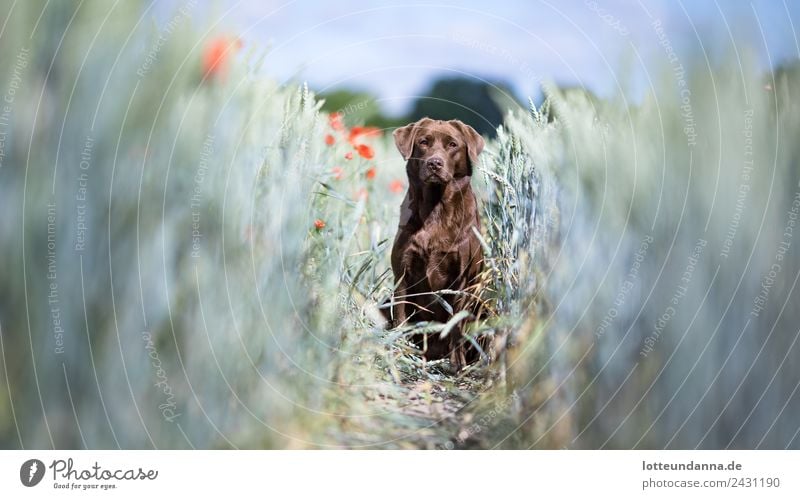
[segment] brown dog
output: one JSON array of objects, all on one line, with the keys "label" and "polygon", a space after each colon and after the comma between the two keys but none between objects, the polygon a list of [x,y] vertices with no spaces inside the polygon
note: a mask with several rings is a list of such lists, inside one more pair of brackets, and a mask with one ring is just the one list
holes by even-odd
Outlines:
[{"label": "brown dog", "polygon": [[[470,185],[472,166],[483,149],[485,141],[474,129],[457,120],[442,121],[425,118],[394,131],[396,146],[406,161],[409,188],[402,205],[399,226],[391,256],[392,268],[397,286],[394,299],[393,324],[399,325],[409,320],[446,322],[461,309],[476,313],[477,302],[471,293],[483,266],[481,245],[472,228],[480,231],[477,202]],[[460,323],[442,340],[439,333],[419,335],[412,340],[422,349],[426,359],[450,358],[453,367],[459,371],[474,354],[474,349],[465,347]],[[437,296],[430,293],[447,289],[464,293]]]}]

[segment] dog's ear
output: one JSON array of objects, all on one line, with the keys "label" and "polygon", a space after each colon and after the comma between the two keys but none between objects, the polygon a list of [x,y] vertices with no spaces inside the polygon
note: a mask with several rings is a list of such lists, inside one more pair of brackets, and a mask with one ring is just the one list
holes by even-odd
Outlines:
[{"label": "dog's ear", "polygon": [[411,156],[413,149],[415,132],[418,122],[414,122],[403,127],[398,128],[392,133],[395,140],[395,143],[404,160],[408,160]]},{"label": "dog's ear", "polygon": [[467,145],[469,158],[470,162],[469,175],[472,175],[472,165],[477,163],[478,157],[484,148],[485,144],[484,140],[481,135],[476,132],[471,126],[465,124],[459,120],[450,120],[449,123],[459,130]]},{"label": "dog's ear", "polygon": [[434,121],[429,118],[425,117],[417,121],[397,129],[392,133],[397,147],[404,159],[407,160],[411,157],[414,147],[414,143],[417,133],[421,127],[425,127]]}]

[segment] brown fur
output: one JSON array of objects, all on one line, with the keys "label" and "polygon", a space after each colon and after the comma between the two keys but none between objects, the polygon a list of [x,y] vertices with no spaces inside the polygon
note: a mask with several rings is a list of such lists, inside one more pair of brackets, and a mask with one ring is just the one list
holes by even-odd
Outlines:
[{"label": "brown fur", "polygon": [[[445,323],[452,315],[430,292],[445,289],[472,292],[483,267],[483,258],[480,243],[472,228],[480,230],[477,202],[470,185],[473,164],[484,147],[484,141],[474,129],[457,120],[441,121],[424,118],[419,121],[398,129],[394,133],[396,144],[407,163],[406,169],[410,186],[401,207],[401,217],[391,256],[392,267],[397,287],[394,300],[393,323],[399,325],[407,321],[435,321]],[[465,343],[461,330],[462,324],[458,324],[443,340],[438,333],[413,338],[427,359],[449,358],[454,368],[459,369],[476,357],[474,349]],[[463,309],[476,313],[477,303],[474,298],[458,295],[442,295],[455,313]]]}]

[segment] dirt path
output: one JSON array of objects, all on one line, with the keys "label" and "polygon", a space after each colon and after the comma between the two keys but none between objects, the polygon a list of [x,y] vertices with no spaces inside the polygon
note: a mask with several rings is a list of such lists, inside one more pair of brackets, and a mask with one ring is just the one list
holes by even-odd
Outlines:
[{"label": "dirt path", "polygon": [[371,387],[363,393],[365,416],[343,419],[338,441],[349,447],[405,448],[410,449],[450,449],[464,447],[470,435],[469,428],[475,418],[473,411],[476,407],[480,396],[492,383],[487,373],[473,368],[460,375],[448,373],[441,362],[427,364],[422,370],[416,367],[403,372],[397,381],[388,380]]}]

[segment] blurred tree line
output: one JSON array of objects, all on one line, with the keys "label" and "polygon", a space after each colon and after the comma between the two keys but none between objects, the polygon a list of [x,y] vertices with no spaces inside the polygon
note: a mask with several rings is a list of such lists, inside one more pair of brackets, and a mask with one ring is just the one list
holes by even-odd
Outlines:
[{"label": "blurred tree line", "polygon": [[517,107],[519,103],[507,84],[464,78],[441,78],[434,81],[424,95],[417,97],[406,115],[394,116],[386,115],[377,104],[377,98],[368,92],[345,89],[339,89],[320,95],[325,101],[323,111],[341,113],[348,125],[361,124],[383,128],[394,128],[427,116],[436,119],[458,119],[470,125],[483,135],[489,137],[495,137],[497,127],[502,124],[503,118],[508,109]]}]

